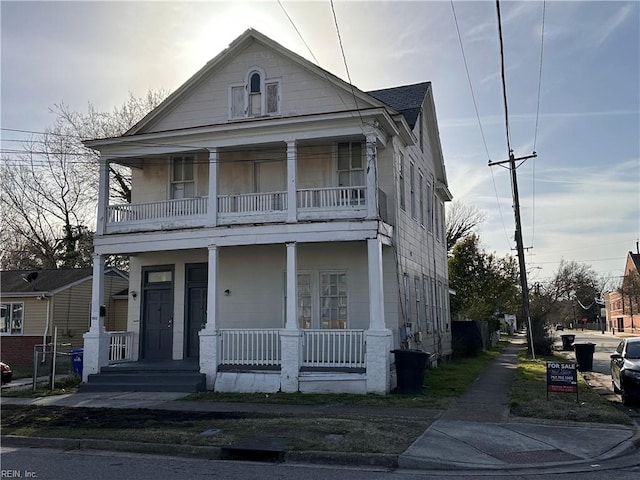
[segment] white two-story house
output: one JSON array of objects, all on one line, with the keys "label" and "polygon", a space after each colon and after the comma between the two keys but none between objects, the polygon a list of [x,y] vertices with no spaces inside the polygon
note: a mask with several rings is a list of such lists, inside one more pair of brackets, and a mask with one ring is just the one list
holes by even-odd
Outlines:
[{"label": "white two-story house", "polygon": [[[430,82],[364,93],[254,30],[248,30],[123,136],[84,142],[100,153],[100,189],[95,246],[91,329],[85,336],[84,381],[112,361],[113,341],[131,350],[119,356],[147,365],[189,360],[206,380],[206,388],[218,391],[388,393],[394,386],[394,348],[413,348],[429,352],[434,360],[451,353],[444,215],[444,203],[450,199]],[[102,315],[104,256],[119,255],[130,258],[129,308],[126,341],[104,331]],[[132,168],[132,203],[109,204],[109,164]]]}]

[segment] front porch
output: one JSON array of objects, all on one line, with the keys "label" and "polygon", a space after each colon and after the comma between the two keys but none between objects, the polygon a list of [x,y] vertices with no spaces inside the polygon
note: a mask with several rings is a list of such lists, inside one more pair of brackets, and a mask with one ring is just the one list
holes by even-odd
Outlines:
[{"label": "front porch", "polygon": [[[245,393],[274,393],[281,390],[283,372],[290,370],[282,365],[283,337],[287,335],[284,329],[219,329],[213,340],[218,343],[217,369],[213,383],[213,391]],[[299,349],[298,368],[299,391],[313,393],[339,392],[344,393],[366,393],[366,359],[367,351],[366,330],[329,329],[300,329],[301,348]],[[155,388],[164,391],[174,388],[192,391],[204,390],[204,384],[199,381],[200,369],[197,359],[190,359],[159,362],[134,361],[132,340],[134,332],[109,332],[109,366],[102,368],[99,375],[89,375],[85,390],[97,391],[106,389],[147,390]]]}]

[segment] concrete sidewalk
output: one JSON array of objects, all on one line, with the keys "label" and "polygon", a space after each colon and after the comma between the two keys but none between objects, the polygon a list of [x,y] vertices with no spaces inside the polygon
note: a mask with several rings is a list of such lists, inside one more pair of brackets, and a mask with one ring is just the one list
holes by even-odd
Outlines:
[{"label": "concrete sidewalk", "polygon": [[[311,418],[325,415],[419,417],[431,425],[405,452],[398,456],[370,454],[347,454],[340,452],[318,452],[321,456],[305,456],[304,452],[290,452],[285,458],[295,461],[305,461],[325,463],[354,463],[425,470],[508,470],[549,467],[600,462],[633,452],[640,443],[640,436],[636,428],[623,426],[535,420],[509,417],[508,395],[515,376],[518,351],[525,347],[524,337],[516,337],[467,391],[446,411],[419,409],[380,408],[376,407],[281,405],[245,403],[220,403],[180,401],[187,394],[148,392],[79,393],[39,398],[1,398],[1,404],[42,405],[106,408],[144,408],[189,411],[267,413],[293,415]],[[93,442],[86,448],[125,449],[136,452],[134,444],[118,447],[109,442]],[[172,445],[154,445],[161,450],[149,452],[149,445],[140,445],[141,451],[152,453],[180,454]],[[38,439],[11,439],[3,436],[3,444],[37,445]],[[184,454],[194,455],[193,448]],[[202,455],[212,455],[203,451]]]},{"label": "concrete sidewalk", "polygon": [[481,375],[474,384],[399,457],[399,465],[404,468],[421,469],[451,469],[496,470],[544,467],[602,461],[632,452],[640,443],[640,436],[636,428],[617,425],[587,424],[573,422],[539,421],[531,419],[509,417],[509,393],[515,377],[518,353],[526,344],[524,337],[516,337],[486,370]]}]

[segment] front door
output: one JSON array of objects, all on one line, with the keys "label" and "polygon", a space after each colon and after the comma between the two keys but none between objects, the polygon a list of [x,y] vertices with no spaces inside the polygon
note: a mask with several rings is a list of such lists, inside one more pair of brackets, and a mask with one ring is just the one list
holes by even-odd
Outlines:
[{"label": "front door", "polygon": [[186,272],[187,279],[186,318],[186,357],[191,358],[198,358],[199,354],[199,331],[205,327],[207,318],[207,283],[208,275],[207,264],[194,264],[192,265],[187,265]]},{"label": "front door", "polygon": [[142,348],[142,358],[146,360],[159,361],[172,359],[173,341],[173,284],[172,279],[173,273],[172,269],[160,270],[155,269],[144,272],[144,287],[142,319],[143,323]]}]

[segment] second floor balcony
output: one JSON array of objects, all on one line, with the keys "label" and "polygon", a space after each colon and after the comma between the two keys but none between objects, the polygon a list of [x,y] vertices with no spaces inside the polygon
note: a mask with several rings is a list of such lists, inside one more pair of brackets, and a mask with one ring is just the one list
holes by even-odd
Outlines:
[{"label": "second floor balcony", "polygon": [[263,193],[248,193],[228,195],[218,195],[215,214],[211,215],[208,197],[187,198],[140,203],[110,205],[106,207],[106,218],[105,233],[122,233],[138,231],[151,231],[170,228],[187,228],[254,223],[281,223],[289,220],[298,221],[342,219],[363,219],[368,217],[368,207],[367,189],[364,185],[354,187],[332,187],[300,189],[296,191],[296,201],[294,206],[289,200],[288,192],[282,191]]}]

